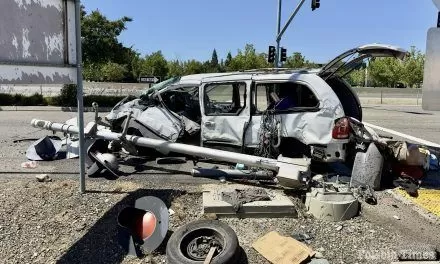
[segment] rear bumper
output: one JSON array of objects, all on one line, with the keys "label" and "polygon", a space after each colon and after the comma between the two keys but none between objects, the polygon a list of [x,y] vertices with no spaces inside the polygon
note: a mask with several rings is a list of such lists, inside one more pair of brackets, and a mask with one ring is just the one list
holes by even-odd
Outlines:
[{"label": "rear bumper", "polygon": [[313,159],[324,162],[341,162],[345,161],[346,157],[346,148],[347,142],[342,142],[344,143],[331,143],[325,146],[311,146],[311,155]]}]

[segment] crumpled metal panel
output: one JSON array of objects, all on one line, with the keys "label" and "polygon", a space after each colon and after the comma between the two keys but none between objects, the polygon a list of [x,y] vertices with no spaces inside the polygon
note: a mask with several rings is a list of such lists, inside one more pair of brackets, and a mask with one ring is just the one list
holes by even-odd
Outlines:
[{"label": "crumpled metal panel", "polygon": [[[295,138],[307,145],[313,144],[326,145],[333,142],[332,131],[336,119],[345,116],[342,105],[336,95],[328,85],[321,79],[314,76],[307,81],[313,82],[309,87],[312,89],[319,100],[319,106],[320,110],[316,112],[302,112],[276,115],[281,119],[281,136]],[[247,131],[245,141],[247,145],[259,145],[259,140],[258,133],[260,128],[261,116],[253,116],[251,128]],[[305,75],[310,77],[313,75]]]},{"label": "crumpled metal panel", "polygon": [[160,107],[149,107],[136,118],[137,121],[152,131],[160,137],[168,140],[174,142],[177,140],[182,131],[182,122],[172,115],[166,110]]},{"label": "crumpled metal panel", "polygon": [[205,142],[210,141],[222,142],[234,145],[240,146],[242,145],[243,131],[245,122],[247,122],[249,118],[248,116],[233,116],[235,117],[227,116],[207,116],[203,118],[202,140]]}]

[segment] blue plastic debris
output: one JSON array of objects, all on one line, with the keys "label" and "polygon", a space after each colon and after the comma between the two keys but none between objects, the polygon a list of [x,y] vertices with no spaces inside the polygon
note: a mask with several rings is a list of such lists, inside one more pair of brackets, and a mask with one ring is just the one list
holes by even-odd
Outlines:
[{"label": "blue plastic debris", "polygon": [[436,155],[432,154],[430,156],[430,167],[429,169],[433,171],[438,171],[440,169],[439,162],[439,161]]}]

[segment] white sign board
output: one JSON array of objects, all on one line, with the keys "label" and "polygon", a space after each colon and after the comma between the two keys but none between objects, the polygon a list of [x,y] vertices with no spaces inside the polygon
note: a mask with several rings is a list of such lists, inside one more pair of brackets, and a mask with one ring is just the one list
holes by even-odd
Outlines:
[{"label": "white sign board", "polygon": [[440,0],[433,0],[434,6],[435,4],[439,11],[440,9]]},{"label": "white sign board", "polygon": [[21,84],[76,83],[76,63],[75,4],[74,0],[0,0],[0,84]]},{"label": "white sign board", "polygon": [[431,28],[428,32],[426,52],[426,57],[425,61],[423,85],[423,98],[422,105],[424,110],[440,111],[440,45],[440,28]]}]

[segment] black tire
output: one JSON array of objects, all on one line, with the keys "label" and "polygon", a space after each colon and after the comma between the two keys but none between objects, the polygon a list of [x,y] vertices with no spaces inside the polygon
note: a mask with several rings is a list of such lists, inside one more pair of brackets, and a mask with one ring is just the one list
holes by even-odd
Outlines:
[{"label": "black tire", "polygon": [[233,229],[224,223],[216,220],[197,220],[181,227],[174,232],[167,243],[166,251],[167,259],[169,264],[199,264],[204,262],[204,259],[195,259],[190,256],[187,251],[188,245],[198,237],[202,235],[216,237],[217,242],[220,242],[221,246],[221,251],[215,255],[211,262],[214,264],[228,264],[237,263],[238,259],[241,255],[237,236]]}]

